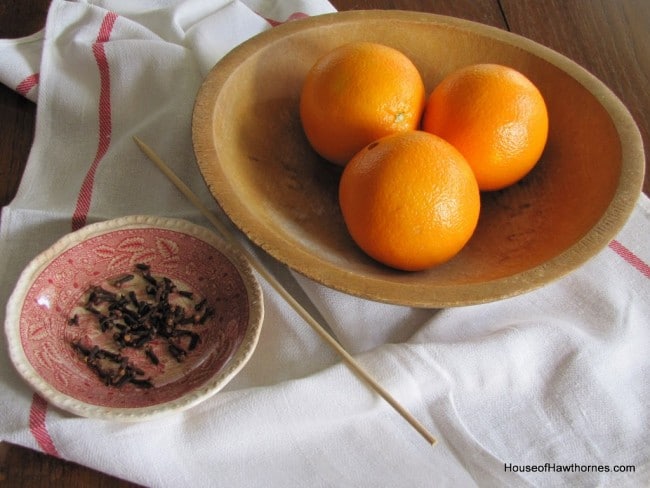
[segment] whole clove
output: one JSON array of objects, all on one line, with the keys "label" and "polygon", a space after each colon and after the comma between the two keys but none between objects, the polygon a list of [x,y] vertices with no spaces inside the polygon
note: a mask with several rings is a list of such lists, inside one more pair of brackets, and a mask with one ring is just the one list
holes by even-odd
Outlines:
[{"label": "whole clove", "polygon": [[145,353],[148,358],[152,364],[157,365],[159,364],[159,359],[151,347],[146,347],[145,349]]},{"label": "whole clove", "polygon": [[135,276],[132,274],[125,274],[113,280],[113,286],[117,287],[118,288],[122,286],[125,283],[132,280]]},{"label": "whole clove", "polygon": [[168,345],[168,349],[172,356],[179,362],[183,362],[187,356],[187,352],[185,350],[174,343],[170,341],[169,341]]}]

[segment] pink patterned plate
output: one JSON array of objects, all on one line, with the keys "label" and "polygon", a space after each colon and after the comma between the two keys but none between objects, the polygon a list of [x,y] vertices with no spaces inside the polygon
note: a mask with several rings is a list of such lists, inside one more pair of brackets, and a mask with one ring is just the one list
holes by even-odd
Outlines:
[{"label": "pink patterned plate", "polygon": [[22,273],[8,303],[5,327],[12,361],[25,380],[54,405],[80,416],[129,421],[143,420],[186,409],[208,398],[226,385],[241,369],[252,355],[259,337],[263,316],[263,302],[261,289],[244,257],[207,230],[184,220],[147,216],[131,216],[91,225],[64,237],[32,261]]}]

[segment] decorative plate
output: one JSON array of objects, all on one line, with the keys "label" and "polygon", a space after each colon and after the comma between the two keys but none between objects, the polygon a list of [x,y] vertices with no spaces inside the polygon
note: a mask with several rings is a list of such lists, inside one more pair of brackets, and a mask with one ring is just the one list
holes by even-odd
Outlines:
[{"label": "decorative plate", "polygon": [[[256,244],[293,269],[329,287],[373,300],[424,307],[443,307],[488,302],[532,290],[574,270],[606,246],[626,222],[640,194],[645,166],[641,134],[627,109],[603,83],[569,59],[537,43],[499,29],[459,19],[423,13],[373,10],[336,13],[287,23],[259,35],[229,53],[208,74],[197,96],[193,119],[193,141],[199,167],[214,197],[233,221]],[[297,102],[305,75],[317,58],[339,45],[356,40],[376,41],[398,49],[411,58],[422,74],[428,93],[448,72],[469,64],[490,62],[508,65],[524,73],[539,87],[547,103],[551,128],[546,149],[536,168],[519,183],[503,191],[484,193],[478,229],[466,247],[450,262],[423,272],[409,273],[392,270],[368,258],[349,237],[338,206],[337,192],[340,169],[319,158],[308,144],[301,127]]]},{"label": "decorative plate", "polygon": [[188,408],[211,396],[228,383],[251,357],[257,344],[263,317],[263,301],[260,287],[245,259],[208,230],[183,220],[147,216],[131,216],[90,225],[65,236],[33,260],[22,273],[8,303],[5,327],[12,361],[20,374],[44,397],[57,407],[82,416],[130,421],[147,419]]}]

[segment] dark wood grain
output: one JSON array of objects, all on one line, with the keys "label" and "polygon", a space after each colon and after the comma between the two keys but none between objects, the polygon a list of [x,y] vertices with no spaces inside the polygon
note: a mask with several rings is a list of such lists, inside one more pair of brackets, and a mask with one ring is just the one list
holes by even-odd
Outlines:
[{"label": "dark wood grain", "polygon": [[0,447],[0,486],[7,487],[54,488],[137,488],[138,485],[109,476],[80,465],[65,461],[22,447],[3,443]]},{"label": "dark wood grain", "polygon": [[360,0],[356,1],[334,0],[330,2],[337,10],[382,9],[409,10],[426,12],[463,18],[501,28],[506,28],[505,19],[501,11],[498,0],[447,0],[443,1],[403,0]]},{"label": "dark wood grain", "polygon": [[[650,158],[650,61],[650,2],[645,0],[562,0],[501,0],[510,30],[536,41],[565,55],[584,67],[606,84],[624,103],[637,123],[644,141],[647,169]],[[643,190],[646,195],[650,194],[650,173],[646,170]]]},{"label": "dark wood grain", "polygon": [[[646,168],[650,159],[650,25],[650,2],[645,0],[454,0],[332,0],[332,4],[340,10],[363,9],[391,9],[414,10],[458,17],[502,28],[527,37],[566,55],[589,70],[611,88],[627,106],[640,128],[646,148]],[[93,471],[87,468],[20,447],[2,443],[0,447],[0,485],[10,487],[26,486],[35,487],[132,487],[136,485]],[[0,204],[5,206],[13,197],[18,187],[33,138],[36,105],[0,84]],[[44,25],[49,0],[0,0],[0,38],[20,37],[35,32]],[[650,176],[646,170],[644,192],[650,195]]]}]

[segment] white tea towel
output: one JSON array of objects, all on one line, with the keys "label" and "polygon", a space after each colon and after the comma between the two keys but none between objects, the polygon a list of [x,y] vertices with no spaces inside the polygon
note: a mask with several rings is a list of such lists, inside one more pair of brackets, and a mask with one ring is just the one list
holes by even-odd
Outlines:
[{"label": "white tea towel", "polygon": [[[184,413],[149,422],[126,424],[80,418],[51,407],[20,379],[9,360],[4,335],[0,338],[0,437],[147,486],[321,487],[538,486],[647,486],[650,482],[650,246],[650,202],[642,195],[627,225],[608,247],[577,271],[539,290],[495,303],[443,310],[426,310],[375,303],[336,292],[291,272],[278,273],[282,280],[308,296],[347,349],[440,441],[433,449],[379,397],[363,385],[274,291],[263,281],[266,311],[262,335],[252,360],[224,391]],[[206,221],[141,154],[131,139],[135,134],[153,146],[202,200],[219,212],[193,160],[190,119],[195,94],[209,68],[238,43],[279,23],[334,10],[326,0],[212,0],[73,1],[53,0],[44,32],[23,40],[2,42],[1,81],[14,89],[30,77],[28,96],[38,102],[35,140],[17,196],[2,212],[0,232],[0,300],[2,311],[20,273],[30,260],[64,234],[92,222],[130,214],[149,214],[183,218],[208,226]]]}]

